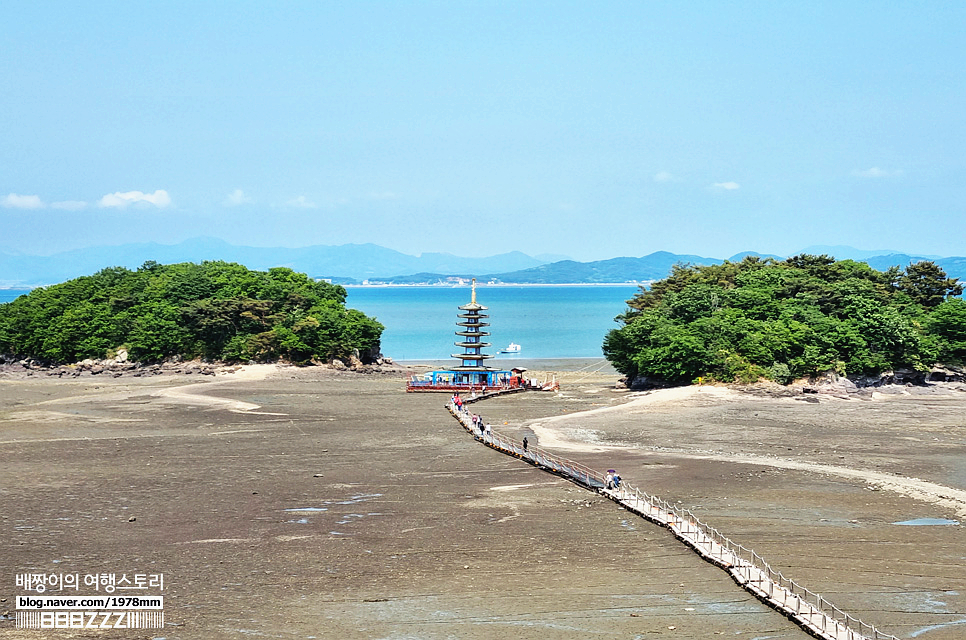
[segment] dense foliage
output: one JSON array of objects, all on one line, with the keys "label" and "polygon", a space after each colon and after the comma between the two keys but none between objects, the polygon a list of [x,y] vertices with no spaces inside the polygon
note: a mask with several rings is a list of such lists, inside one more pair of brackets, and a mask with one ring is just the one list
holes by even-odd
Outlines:
[{"label": "dense foliage", "polygon": [[958,298],[964,288],[931,261],[912,264],[904,270],[894,267],[882,273],[864,263],[821,256],[799,255],[780,262],[754,257],[712,266],[674,266],[670,275],[628,301],[629,311],[617,319],[623,326],[608,333],[603,344],[604,354],[623,375],[670,383],[686,383],[702,377],[727,382],[749,382],[765,377],[784,384],[793,379],[832,370],[845,374],[873,374],[896,368],[925,369],[933,363],[962,364],[966,361],[966,301]]},{"label": "dense foliage", "polygon": [[364,359],[378,354],[382,325],[358,311],[345,308],[346,290],[340,286],[319,282],[287,268],[273,268],[266,272],[252,271],[236,263],[206,261],[201,264],[185,263],[164,266],[149,261],[136,271],[118,267],[105,269],[93,275],[36,290],[0,307],[0,353],[32,358],[51,363],[68,363],[87,358],[103,358],[124,347],[134,361],[152,362],[171,356],[233,361],[269,361],[283,359],[299,363],[317,359],[346,358],[358,350]]}]

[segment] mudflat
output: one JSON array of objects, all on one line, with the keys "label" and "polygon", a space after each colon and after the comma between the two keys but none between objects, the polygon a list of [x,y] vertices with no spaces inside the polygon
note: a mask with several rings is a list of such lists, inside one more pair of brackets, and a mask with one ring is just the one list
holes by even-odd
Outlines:
[{"label": "mudflat", "polygon": [[[503,638],[710,638],[805,638],[806,633],[735,585],[724,572],[702,561],[662,529],[583,488],[478,444],[444,411],[445,394],[404,394],[404,371],[365,375],[320,368],[259,366],[216,377],[76,378],[0,377],[0,614],[0,636],[15,638]],[[531,441],[598,469],[615,468],[634,486],[692,508],[702,519],[764,557],[773,567],[886,633],[929,640],[961,638],[966,630],[966,532],[960,524],[902,525],[898,522],[966,522],[966,392],[940,385],[846,400],[705,387],[642,393],[615,390],[616,375],[554,361],[552,373],[563,383],[561,393],[528,393],[490,399],[471,406],[498,430]],[[164,573],[164,630],[15,630],[16,574],[39,573]]]}]

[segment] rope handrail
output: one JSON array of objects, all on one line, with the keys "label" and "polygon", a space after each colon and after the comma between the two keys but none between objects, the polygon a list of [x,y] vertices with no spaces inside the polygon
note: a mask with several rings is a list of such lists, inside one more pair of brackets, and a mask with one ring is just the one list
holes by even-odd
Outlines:
[{"label": "rope handrail", "polygon": [[618,489],[606,489],[604,474],[578,462],[557,456],[537,446],[524,447],[522,442],[498,432],[474,427],[468,412],[449,401],[445,407],[473,437],[488,446],[564,476],[600,493],[640,516],[667,527],[681,540],[705,559],[727,571],[738,584],[809,631],[827,640],[900,640],[896,636],[887,634],[843,611],[816,593],[802,586],[775,570],[755,551],[732,541],[715,528],[704,523],[690,510],[649,494],[623,481]]}]

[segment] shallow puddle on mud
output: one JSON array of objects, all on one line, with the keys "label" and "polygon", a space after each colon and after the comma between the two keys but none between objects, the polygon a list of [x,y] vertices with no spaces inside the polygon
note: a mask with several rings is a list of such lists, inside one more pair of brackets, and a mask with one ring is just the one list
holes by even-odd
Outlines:
[{"label": "shallow puddle on mud", "polygon": [[891,524],[905,526],[932,526],[955,525],[961,524],[957,521],[939,518],[920,518],[911,520],[896,522]]},{"label": "shallow puddle on mud", "polygon": [[[330,500],[322,501],[322,504],[329,506],[319,507],[306,507],[288,508],[282,510],[287,513],[306,514],[313,513],[328,512],[331,505],[356,505],[381,496],[384,494],[378,493],[372,494],[360,494],[354,495],[347,499],[341,500]],[[363,514],[355,513],[345,514],[337,517],[342,518],[334,524],[341,525],[353,523],[370,516],[380,516],[385,514],[377,512],[370,512]],[[306,516],[298,519],[285,521],[288,523],[297,524],[308,524],[311,522]],[[330,531],[330,535],[350,535],[343,532],[334,531]]]}]

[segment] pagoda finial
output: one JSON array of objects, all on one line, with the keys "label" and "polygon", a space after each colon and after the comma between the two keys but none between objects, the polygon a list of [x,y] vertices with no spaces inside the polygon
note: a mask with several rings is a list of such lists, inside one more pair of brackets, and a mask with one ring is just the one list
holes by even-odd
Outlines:
[{"label": "pagoda finial", "polygon": [[471,304],[475,304],[476,302],[476,279],[472,277],[472,287],[471,300]]}]

